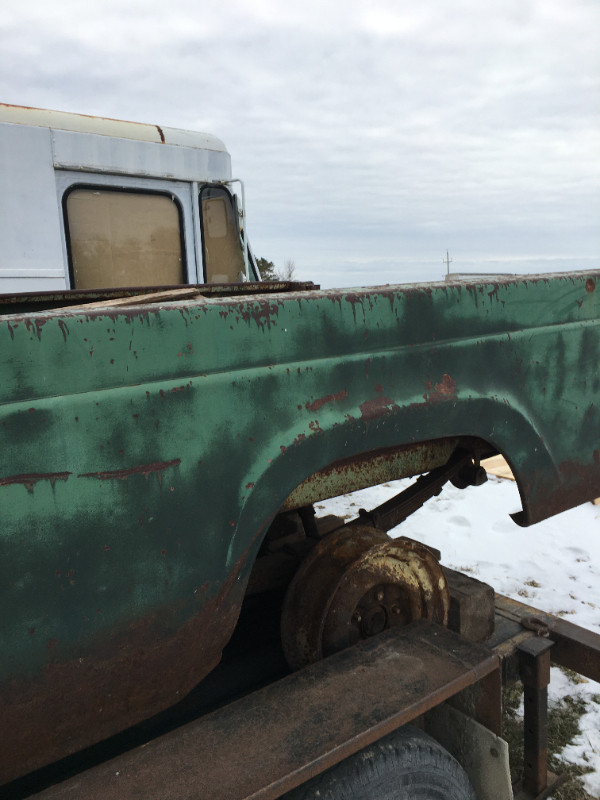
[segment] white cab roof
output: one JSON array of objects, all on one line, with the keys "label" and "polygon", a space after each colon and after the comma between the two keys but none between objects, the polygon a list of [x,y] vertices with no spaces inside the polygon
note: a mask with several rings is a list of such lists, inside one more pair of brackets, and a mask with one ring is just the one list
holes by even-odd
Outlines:
[{"label": "white cab roof", "polygon": [[163,144],[174,145],[227,152],[225,145],[220,139],[210,134],[143,123],[139,123],[71,113],[4,104],[0,104],[0,122],[18,124],[91,134]]}]

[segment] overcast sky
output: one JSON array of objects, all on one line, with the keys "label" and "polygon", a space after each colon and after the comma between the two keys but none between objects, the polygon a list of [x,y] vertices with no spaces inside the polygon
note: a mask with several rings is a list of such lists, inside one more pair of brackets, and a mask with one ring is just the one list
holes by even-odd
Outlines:
[{"label": "overcast sky", "polygon": [[446,248],[457,271],[536,271],[546,269],[600,267],[600,0],[370,0],[304,0],[300,2],[269,0],[86,0],[4,0],[0,5],[0,101],[204,130],[222,137],[232,155],[234,174],[246,183],[249,233],[256,252],[280,265],[292,258],[298,278],[315,280],[324,286],[390,283],[443,277]]}]

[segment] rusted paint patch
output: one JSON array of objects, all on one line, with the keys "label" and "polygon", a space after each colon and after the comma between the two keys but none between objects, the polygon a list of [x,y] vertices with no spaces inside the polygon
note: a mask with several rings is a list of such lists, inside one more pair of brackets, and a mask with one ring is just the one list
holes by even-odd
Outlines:
[{"label": "rusted paint patch", "polygon": [[236,623],[243,595],[243,588],[237,578],[247,554],[243,554],[216,598],[203,603],[203,586],[198,589],[194,599],[185,605],[191,617],[178,628],[167,635],[172,618],[183,609],[175,607],[162,609],[137,622],[122,633],[104,637],[102,646],[71,660],[60,661],[60,641],[48,642],[49,663],[35,682],[17,677],[3,686],[0,695],[0,734],[3,744],[0,753],[0,785],[133,725],[180,700],[216,665]]},{"label": "rusted paint patch", "polygon": [[389,412],[393,409],[397,409],[399,408],[396,403],[386,396],[380,396],[382,397],[377,397],[360,404],[361,418],[364,420],[368,420],[377,418]]},{"label": "rusted paint patch", "polygon": [[159,479],[164,470],[170,467],[178,466],[181,462],[180,457],[169,461],[160,462],[158,461],[129,468],[87,473],[80,473],[78,477],[94,478],[100,480],[111,480],[115,479],[122,480],[134,475],[142,475],[147,478],[152,473],[159,473]]},{"label": "rusted paint patch", "polygon": [[247,322],[252,318],[260,328],[264,328],[266,325],[267,329],[276,324],[276,320],[272,318],[277,316],[279,312],[279,307],[276,303],[265,300],[258,299],[255,307],[248,309],[246,303],[239,303],[239,312],[243,320]]},{"label": "rusted paint patch", "polygon": [[34,319],[28,318],[24,319],[25,325],[28,331],[35,329],[35,334],[40,341],[41,339],[41,328],[50,320],[46,317],[37,317]]},{"label": "rusted paint patch", "polygon": [[348,391],[344,389],[334,394],[330,394],[325,396],[305,405],[306,409],[312,411],[319,411],[325,404],[333,402],[340,402],[348,396]]},{"label": "rusted paint patch", "polygon": [[586,291],[589,293],[593,292],[595,289],[595,282],[592,278],[588,278],[586,281],[585,286]]},{"label": "rusted paint patch", "polygon": [[444,374],[440,382],[433,384],[428,380],[425,385],[427,392],[424,396],[425,401],[430,404],[434,404],[438,402],[456,397],[456,381],[448,374]]},{"label": "rusted paint patch", "polygon": [[53,489],[57,480],[66,481],[72,473],[70,472],[57,472],[55,473],[29,473],[0,478],[0,486],[6,486],[16,484],[22,484],[26,487],[28,492],[32,493],[35,484],[39,481],[44,480],[49,480]]},{"label": "rusted paint patch", "polygon": [[441,382],[435,384],[435,390],[439,393],[447,396],[451,396],[455,394],[456,386],[456,382],[449,374],[444,374]]}]

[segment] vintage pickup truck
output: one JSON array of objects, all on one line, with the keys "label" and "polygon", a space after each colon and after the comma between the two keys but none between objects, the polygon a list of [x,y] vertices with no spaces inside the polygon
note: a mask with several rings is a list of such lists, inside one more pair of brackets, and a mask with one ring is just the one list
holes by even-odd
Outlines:
[{"label": "vintage pickup truck", "polygon": [[[523,507],[514,520],[523,527],[600,495],[600,271],[325,291],[310,285],[227,281],[255,277],[230,190],[218,178],[202,181],[199,173],[179,189],[179,219],[189,234],[172,260],[175,276],[159,282],[160,257],[153,278],[143,282],[145,252],[158,238],[150,231],[138,256],[96,236],[69,239],[70,201],[80,193],[80,231],[89,232],[100,217],[124,223],[129,211],[96,206],[102,173],[89,171],[94,147],[116,154],[134,141],[110,139],[115,134],[55,131],[47,119],[13,121],[9,132],[63,153],[52,170],[52,191],[68,195],[55,205],[57,251],[51,266],[64,287],[0,296],[0,375],[2,448],[0,452],[2,646],[0,650],[0,784],[7,782],[117,733],[179,702],[215,668],[235,628],[244,599],[290,583],[283,605],[282,641],[289,665],[300,669],[376,633],[423,624],[446,625],[451,609],[448,580],[431,550],[409,540],[391,540],[383,533],[440,490],[447,479],[462,487],[481,482],[481,458],[503,453],[516,476]],[[406,476],[424,476],[396,502],[348,525],[315,521],[311,507],[318,500]],[[118,274],[105,290],[97,268],[97,250],[113,265],[135,260],[136,288],[120,289]],[[209,227],[218,242],[230,230],[229,250],[237,249],[235,267],[215,267],[210,278]],[[113,165],[107,194],[138,196],[142,176],[124,176]],[[169,193],[155,176],[148,196],[172,204]],[[220,203],[211,222],[205,205],[202,236],[198,209],[215,199]],[[77,145],[70,160],[65,154],[67,132]],[[282,791],[302,782],[298,779],[277,784]],[[93,275],[81,285],[77,275]]]}]

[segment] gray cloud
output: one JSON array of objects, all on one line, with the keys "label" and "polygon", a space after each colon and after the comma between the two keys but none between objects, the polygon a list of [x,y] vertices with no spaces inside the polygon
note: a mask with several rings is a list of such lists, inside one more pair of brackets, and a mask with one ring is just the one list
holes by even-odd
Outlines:
[{"label": "gray cloud", "polygon": [[235,172],[246,181],[250,230],[257,252],[280,263],[293,257],[298,275],[329,284],[384,282],[420,275],[442,275],[441,259],[448,246],[457,268],[509,264],[516,270],[600,265],[599,49],[596,42],[600,10],[595,0],[517,0],[486,4],[469,0],[434,0],[417,8],[407,2],[374,2],[368,7],[358,0],[282,4],[272,0],[195,3],[177,0],[167,5],[149,2],[83,4],[61,0],[57,4],[15,3],[0,13],[1,100],[207,130],[223,137],[232,153]]}]

